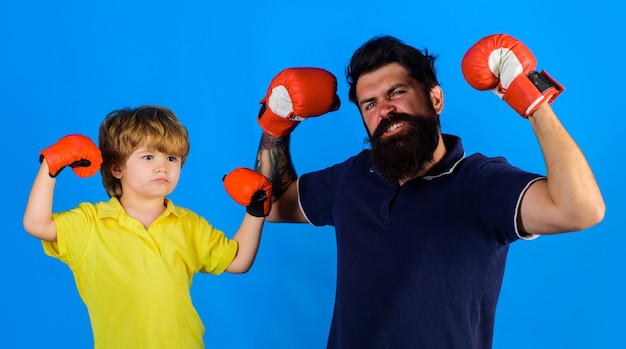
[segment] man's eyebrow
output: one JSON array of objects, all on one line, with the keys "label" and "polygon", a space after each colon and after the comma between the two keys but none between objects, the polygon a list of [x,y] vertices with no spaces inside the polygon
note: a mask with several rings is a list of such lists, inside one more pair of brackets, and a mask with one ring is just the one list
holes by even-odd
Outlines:
[{"label": "man's eyebrow", "polygon": [[360,100],[358,104],[361,105],[366,104],[370,102],[372,102],[376,100],[376,97],[369,97],[371,98],[367,98]]},{"label": "man's eyebrow", "polygon": [[[408,86],[408,84],[401,82],[400,82],[393,85],[388,89],[385,91],[385,95],[388,95],[398,88]],[[358,104],[361,105],[374,101],[378,98],[376,97],[371,97],[369,98],[365,98],[361,100],[360,100]]]}]

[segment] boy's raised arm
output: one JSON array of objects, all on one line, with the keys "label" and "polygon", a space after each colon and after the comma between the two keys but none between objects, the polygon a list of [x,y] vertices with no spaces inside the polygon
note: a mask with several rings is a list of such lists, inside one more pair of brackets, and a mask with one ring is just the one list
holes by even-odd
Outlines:
[{"label": "boy's raised arm", "polygon": [[41,166],[33,184],[24,215],[23,224],[26,231],[30,234],[42,240],[55,241],[57,236],[55,223],[52,218],[52,203],[56,177],[67,165],[80,177],[88,177],[94,175],[99,169],[102,162],[100,151],[96,145],[86,136],[75,134],[63,137],[56,143],[42,151],[40,155]]}]

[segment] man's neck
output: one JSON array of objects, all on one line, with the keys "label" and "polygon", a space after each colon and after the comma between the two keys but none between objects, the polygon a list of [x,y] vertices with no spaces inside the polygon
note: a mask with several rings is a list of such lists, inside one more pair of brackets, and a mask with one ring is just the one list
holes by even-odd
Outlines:
[{"label": "man's neck", "polygon": [[447,150],[445,144],[443,140],[443,136],[440,132],[439,137],[439,141],[436,149],[433,154],[433,160],[426,166],[421,170],[414,175],[403,180],[399,181],[399,186],[403,185],[407,182],[418,177],[422,177],[432,169],[436,165],[443,159],[446,154]]}]

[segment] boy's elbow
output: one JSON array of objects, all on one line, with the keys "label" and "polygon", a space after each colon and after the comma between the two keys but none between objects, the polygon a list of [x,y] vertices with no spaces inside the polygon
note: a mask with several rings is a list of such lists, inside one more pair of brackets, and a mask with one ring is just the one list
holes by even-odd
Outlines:
[{"label": "boy's elbow", "polygon": [[238,250],[237,253],[231,263],[227,268],[226,271],[233,274],[242,274],[246,273],[250,270],[252,265],[254,261],[254,256],[252,259],[244,258],[246,256],[242,256],[241,251]]},{"label": "boy's elbow", "polygon": [[241,268],[237,270],[236,274],[244,274],[248,272],[251,268],[252,267],[249,267],[245,268]]},{"label": "boy's elbow", "polygon": [[36,231],[37,231],[36,224],[31,220],[26,217],[24,217],[23,222],[23,226],[25,231],[29,234],[33,236],[37,236]]},{"label": "boy's elbow", "polygon": [[32,236],[41,240],[50,241],[56,241],[56,230],[53,222],[46,224],[25,217],[23,221],[23,226],[25,231]]},{"label": "boy's elbow", "polygon": [[248,272],[251,268],[251,265],[247,266],[240,265],[233,263],[225,270],[228,272],[234,274],[244,274]]}]

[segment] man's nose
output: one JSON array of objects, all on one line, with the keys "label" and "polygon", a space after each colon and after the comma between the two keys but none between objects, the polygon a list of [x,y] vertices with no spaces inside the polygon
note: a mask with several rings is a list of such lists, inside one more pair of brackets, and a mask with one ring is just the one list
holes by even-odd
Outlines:
[{"label": "man's nose", "polygon": [[383,98],[380,102],[379,115],[380,118],[386,118],[396,111],[396,107],[394,103],[388,99],[387,98]]}]

